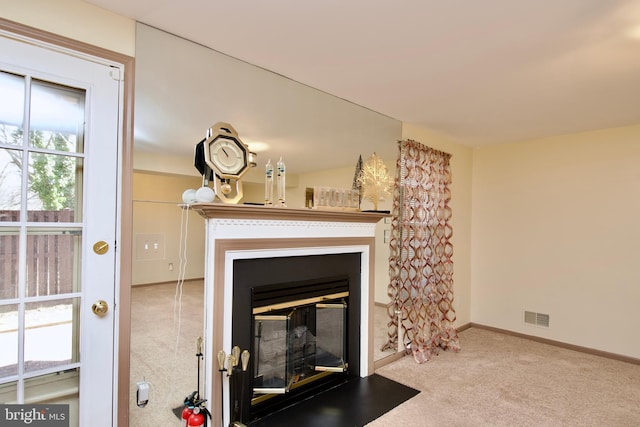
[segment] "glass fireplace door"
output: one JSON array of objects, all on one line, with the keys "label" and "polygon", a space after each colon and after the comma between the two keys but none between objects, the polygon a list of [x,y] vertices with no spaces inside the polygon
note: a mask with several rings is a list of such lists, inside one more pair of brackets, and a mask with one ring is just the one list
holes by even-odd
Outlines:
[{"label": "glass fireplace door", "polygon": [[255,348],[253,391],[257,394],[282,394],[288,391],[293,379],[293,364],[291,360],[292,354],[289,341],[292,312],[285,315],[254,315],[254,350]]},{"label": "glass fireplace door", "polygon": [[255,395],[274,394],[283,394],[292,389],[334,372],[345,372],[347,368],[347,303],[343,300],[334,300],[328,303],[304,304],[284,310],[276,310],[268,312],[274,314],[254,314],[253,318],[254,340],[253,391]]},{"label": "glass fireplace door", "polygon": [[347,312],[347,306],[345,302],[333,304],[316,304],[316,340],[315,371],[342,372],[347,371],[346,354],[346,344],[347,336],[346,332]]}]

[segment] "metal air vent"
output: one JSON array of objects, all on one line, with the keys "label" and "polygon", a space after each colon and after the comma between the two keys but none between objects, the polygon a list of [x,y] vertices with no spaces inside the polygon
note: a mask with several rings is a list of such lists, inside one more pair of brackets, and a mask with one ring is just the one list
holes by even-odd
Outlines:
[{"label": "metal air vent", "polygon": [[538,313],[524,310],[524,323],[529,324],[545,327],[549,328],[550,318],[549,314]]}]

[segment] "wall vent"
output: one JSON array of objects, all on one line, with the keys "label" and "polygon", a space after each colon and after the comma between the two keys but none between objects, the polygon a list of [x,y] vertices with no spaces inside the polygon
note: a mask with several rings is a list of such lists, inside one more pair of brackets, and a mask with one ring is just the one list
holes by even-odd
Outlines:
[{"label": "wall vent", "polygon": [[550,319],[550,315],[548,314],[539,313],[528,311],[524,311],[524,321],[525,323],[549,328]]}]

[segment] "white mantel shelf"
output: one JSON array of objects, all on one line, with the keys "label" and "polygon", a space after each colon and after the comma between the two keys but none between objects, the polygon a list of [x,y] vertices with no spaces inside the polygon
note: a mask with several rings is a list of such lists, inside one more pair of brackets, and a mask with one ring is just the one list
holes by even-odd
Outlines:
[{"label": "white mantel shelf", "polygon": [[218,203],[196,203],[188,206],[193,210],[197,212],[203,217],[207,219],[244,219],[306,221],[339,222],[362,223],[376,223],[385,217],[390,215],[385,212],[372,212],[329,210],[320,210],[305,208],[300,209],[294,208],[267,207],[259,205],[234,205]]}]

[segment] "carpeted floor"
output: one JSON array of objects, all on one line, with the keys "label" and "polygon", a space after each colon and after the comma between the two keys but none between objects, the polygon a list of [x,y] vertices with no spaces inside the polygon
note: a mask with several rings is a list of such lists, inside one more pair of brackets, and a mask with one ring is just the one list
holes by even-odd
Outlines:
[{"label": "carpeted floor", "polygon": [[[443,352],[426,364],[417,365],[411,357],[406,357],[378,369],[376,373],[422,392],[368,424],[369,427],[405,426],[414,427],[441,426],[640,426],[640,366],[564,349],[477,328],[471,328],[460,333],[461,353]],[[185,396],[195,390],[197,364],[195,354],[195,340],[202,332],[202,281],[185,282],[182,305],[183,309],[180,325],[180,342],[177,346],[177,326],[173,318],[175,284],[134,288],[132,297],[131,390],[135,397],[135,383],[143,378],[151,384],[151,399],[146,408],[138,408],[132,400],[130,407],[130,427],[177,425],[177,419],[171,410],[181,404]]]},{"label": "carpeted floor", "polygon": [[[177,317],[179,294],[176,298],[176,284],[166,284],[136,287],[132,291],[130,374],[130,391],[132,398],[130,404],[130,427],[163,426],[177,425],[178,420],[171,410],[181,405],[185,397],[197,389],[197,377],[196,338],[203,335],[203,285],[201,280],[184,282],[181,303],[182,315]],[[135,405],[136,382],[144,380],[150,384],[150,399],[146,407],[140,408]],[[174,319],[174,307],[177,313]]]},{"label": "carpeted floor", "polygon": [[640,366],[565,349],[477,328],[471,328],[460,333],[461,353],[442,352],[426,364],[417,365],[410,356],[378,369],[377,373],[421,391],[418,395],[370,423],[368,427],[382,427],[399,425],[416,427],[443,426],[640,426]]}]

